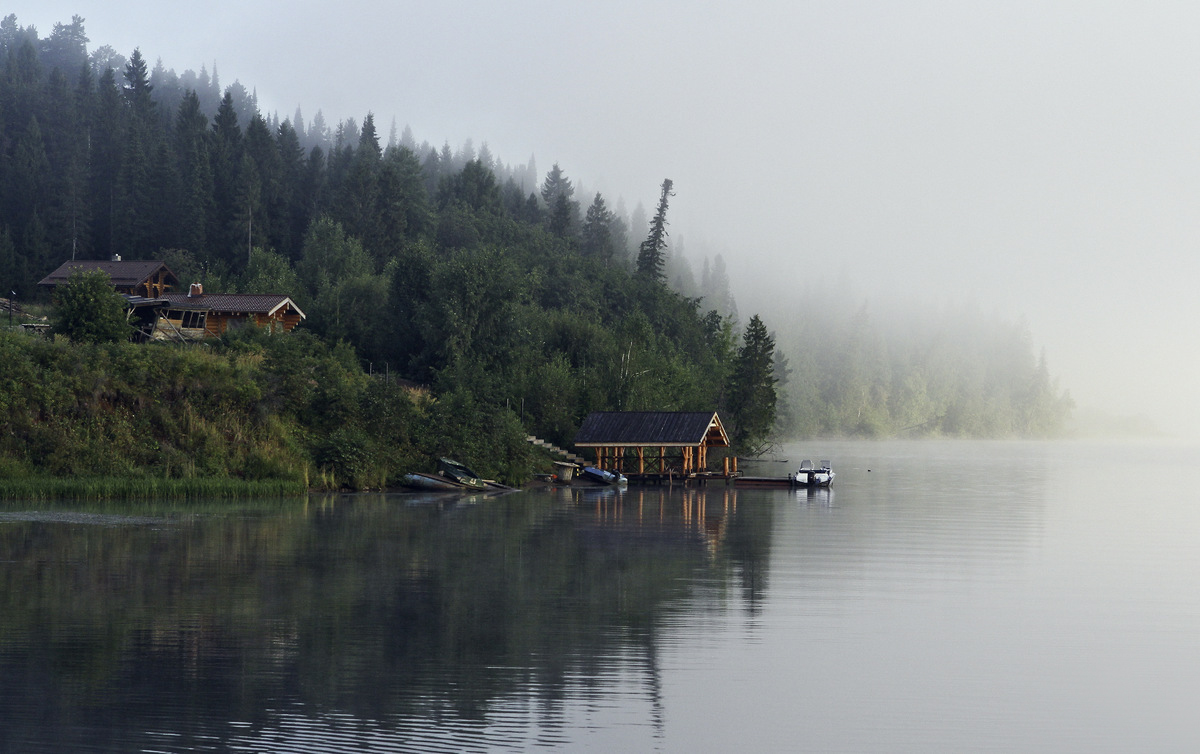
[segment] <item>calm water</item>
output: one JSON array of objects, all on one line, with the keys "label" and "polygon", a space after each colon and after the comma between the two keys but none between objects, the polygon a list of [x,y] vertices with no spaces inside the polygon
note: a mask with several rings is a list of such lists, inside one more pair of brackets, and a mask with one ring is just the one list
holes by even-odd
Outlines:
[{"label": "calm water", "polygon": [[[0,507],[0,751],[519,751],[1108,752],[1200,750],[1200,504],[1200,448],[1174,445],[975,443],[831,443],[784,455],[833,459],[839,477],[832,493],[726,490],[522,493],[487,500],[365,495],[183,509],[166,505]],[[757,471],[782,475],[785,464],[763,464]]]}]

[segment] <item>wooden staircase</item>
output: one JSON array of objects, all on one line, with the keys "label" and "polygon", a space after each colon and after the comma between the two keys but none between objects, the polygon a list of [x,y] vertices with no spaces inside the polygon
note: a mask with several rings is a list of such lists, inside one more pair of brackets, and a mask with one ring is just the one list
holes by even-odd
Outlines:
[{"label": "wooden staircase", "polygon": [[532,435],[529,435],[524,439],[536,447],[544,449],[552,454],[563,458],[571,462],[583,465],[589,465],[587,461],[582,457],[557,446],[549,442]]}]

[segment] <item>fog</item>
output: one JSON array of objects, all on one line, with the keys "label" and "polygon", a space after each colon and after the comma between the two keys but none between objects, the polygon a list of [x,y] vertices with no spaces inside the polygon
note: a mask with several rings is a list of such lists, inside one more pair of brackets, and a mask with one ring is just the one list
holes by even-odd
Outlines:
[{"label": "fog", "polygon": [[1200,7],[1177,3],[1069,3],[839,2],[714,4],[609,2],[588,7],[554,2],[329,3],[165,5],[138,0],[117,4],[90,0],[19,0],[6,10],[47,36],[56,22],[84,16],[91,49],[107,43],[126,56],[134,49],[176,71],[215,66],[225,86],[236,79],[256,92],[261,110],[289,118],[298,106],[309,119],[320,109],[329,123],[373,112],[381,133],[409,125],[419,141],[486,144],[504,162],[524,164],[532,153],[542,174],[556,161],[585,190],[651,208],[663,177],[676,184],[669,226],[698,271],[704,254],[724,254],[741,313],[787,318],[790,302],[806,283],[843,279],[864,302],[895,298],[923,308],[967,301],[1012,320],[1024,317],[1053,372],[1081,406],[1147,416],[1168,431],[1191,434],[1200,421],[1200,338],[1196,338],[1200,183],[1200,47],[1194,43]]}]

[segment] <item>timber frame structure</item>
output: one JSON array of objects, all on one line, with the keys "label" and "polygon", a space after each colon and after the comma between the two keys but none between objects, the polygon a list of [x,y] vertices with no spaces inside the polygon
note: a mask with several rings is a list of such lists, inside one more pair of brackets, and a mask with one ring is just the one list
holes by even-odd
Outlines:
[{"label": "timber frame structure", "polygon": [[95,260],[74,260],[65,262],[38,283],[39,286],[53,288],[67,282],[74,271],[102,271],[108,275],[112,285],[118,293],[151,299],[160,297],[174,289],[179,283],[178,277],[160,260],[139,260],[123,261],[118,256],[112,260],[105,261]]},{"label": "timber frame structure", "polygon": [[278,294],[205,294],[199,285],[193,285],[193,294],[169,293],[160,297],[161,307],[156,310],[156,319],[146,334],[153,340],[175,340],[184,341],[218,337],[230,329],[248,323],[274,331],[291,332],[306,316],[289,296]]},{"label": "timber frame structure", "polygon": [[[729,438],[717,413],[710,412],[594,412],[586,418],[575,437],[573,444],[581,455],[586,455],[586,449],[594,449],[596,468],[625,474],[632,481],[687,480],[730,476],[730,457],[726,456],[721,470],[709,469],[709,448],[730,448]],[[731,473],[736,474],[736,456]]]}]

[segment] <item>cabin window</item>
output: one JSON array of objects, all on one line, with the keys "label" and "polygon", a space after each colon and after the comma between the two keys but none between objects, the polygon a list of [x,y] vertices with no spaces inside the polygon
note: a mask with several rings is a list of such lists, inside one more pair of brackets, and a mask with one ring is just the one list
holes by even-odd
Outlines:
[{"label": "cabin window", "polygon": [[182,327],[186,329],[188,328],[201,329],[205,328],[205,311],[183,311],[182,323]]},{"label": "cabin window", "polygon": [[194,310],[172,310],[165,313],[165,319],[174,322],[179,322],[179,327],[186,329],[203,329],[205,326],[206,316],[206,312]]}]

